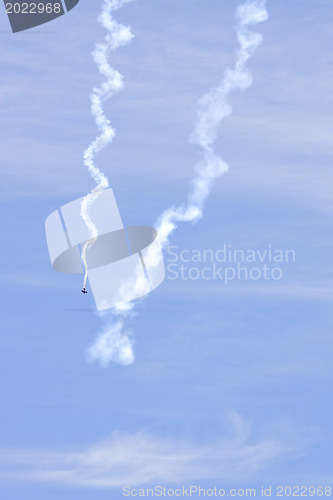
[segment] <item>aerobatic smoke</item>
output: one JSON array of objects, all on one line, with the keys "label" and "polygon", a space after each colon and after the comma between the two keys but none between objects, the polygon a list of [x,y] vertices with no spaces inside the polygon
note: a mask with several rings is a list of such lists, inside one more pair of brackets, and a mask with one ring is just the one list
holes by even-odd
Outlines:
[{"label": "aerobatic smoke", "polygon": [[[231,69],[226,70],[221,84],[205,95],[198,103],[198,112],[195,127],[190,139],[191,143],[199,145],[202,149],[203,158],[195,167],[196,174],[192,182],[192,187],[185,202],[181,206],[168,208],[159,218],[156,224],[159,240],[163,248],[167,246],[170,236],[177,227],[178,222],[184,221],[193,223],[202,218],[205,202],[210,192],[216,178],[227,172],[230,167],[214,152],[214,146],[217,136],[217,132],[222,120],[233,112],[227,100],[230,93],[235,90],[244,90],[250,87],[252,83],[252,77],[246,67],[246,62],[263,40],[261,34],[251,31],[248,27],[268,19],[265,0],[248,0],[237,7],[236,15],[237,23],[235,28],[239,44],[235,66]],[[124,364],[128,364],[134,360],[133,345],[128,328],[124,331],[123,326],[125,320],[133,316],[135,303],[129,301],[133,288],[137,290],[142,286],[138,273],[136,279],[123,285],[119,291],[119,300],[117,306],[112,310],[109,324],[97,338],[94,345],[88,349],[88,361],[99,361],[102,366],[106,366],[111,360]],[[152,246],[146,258],[151,266],[157,265],[159,257]]]},{"label": "aerobatic smoke", "polygon": [[90,97],[91,101],[91,112],[94,117],[100,133],[84,152],[84,163],[88,168],[90,174],[96,183],[96,187],[87,195],[82,200],[80,213],[90,233],[90,238],[83,246],[81,257],[85,271],[83,288],[86,284],[88,271],[87,267],[86,254],[87,250],[95,243],[98,237],[98,230],[90,216],[90,209],[97,199],[103,190],[109,187],[109,183],[107,177],[96,167],[94,162],[96,155],[112,141],[115,135],[115,131],[106,117],[103,108],[103,102],[123,87],[123,76],[109,65],[108,60],[108,56],[109,52],[129,43],[133,37],[129,28],[118,23],[113,19],[111,13],[133,0],[104,0],[102,7],[101,13],[98,19],[100,23],[108,32],[103,43],[97,43],[93,54],[94,60],[100,72],[106,79],[99,88],[94,88]]}]

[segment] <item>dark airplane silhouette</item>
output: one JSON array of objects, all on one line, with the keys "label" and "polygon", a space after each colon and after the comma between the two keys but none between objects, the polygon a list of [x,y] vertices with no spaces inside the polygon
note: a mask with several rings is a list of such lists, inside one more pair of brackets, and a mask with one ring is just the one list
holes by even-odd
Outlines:
[{"label": "dark airplane silhouette", "polygon": [[81,291],[83,294],[87,294],[88,293],[84,287]]}]

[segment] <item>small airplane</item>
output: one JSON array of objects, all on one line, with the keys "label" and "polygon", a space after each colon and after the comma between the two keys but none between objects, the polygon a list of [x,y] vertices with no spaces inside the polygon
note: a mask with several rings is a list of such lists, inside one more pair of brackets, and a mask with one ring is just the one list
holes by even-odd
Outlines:
[{"label": "small airplane", "polygon": [[84,287],[81,291],[83,294],[87,294],[88,293]]}]

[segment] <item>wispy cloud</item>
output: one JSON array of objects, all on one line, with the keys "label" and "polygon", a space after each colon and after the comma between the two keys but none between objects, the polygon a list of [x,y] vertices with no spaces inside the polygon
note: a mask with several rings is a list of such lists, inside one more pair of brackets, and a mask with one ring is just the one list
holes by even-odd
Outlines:
[{"label": "wispy cloud", "polygon": [[105,441],[79,452],[62,452],[0,449],[0,463],[2,470],[0,474],[3,479],[15,479],[31,481],[61,483],[80,487],[111,488],[118,488],[126,485],[137,486],[156,482],[175,483],[208,479],[235,480],[255,477],[278,461],[297,457],[315,438],[316,431],[307,429],[297,430],[280,426],[270,430],[269,434],[257,439],[253,439],[250,426],[237,412],[229,415],[231,431],[224,439],[219,437],[210,444],[200,444],[182,440],[155,437],[144,432],[129,434],[115,432]]}]

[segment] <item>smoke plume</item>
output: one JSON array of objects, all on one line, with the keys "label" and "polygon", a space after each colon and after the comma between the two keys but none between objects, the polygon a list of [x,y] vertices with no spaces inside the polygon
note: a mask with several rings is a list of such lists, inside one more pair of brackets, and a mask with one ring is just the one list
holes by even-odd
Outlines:
[{"label": "smoke plume", "polygon": [[[168,208],[158,219],[156,225],[159,241],[164,249],[169,243],[169,238],[176,228],[179,222],[195,222],[202,218],[206,200],[216,179],[227,172],[229,167],[214,150],[218,129],[223,119],[232,113],[232,109],[228,101],[228,97],[231,92],[237,90],[244,91],[252,85],[252,77],[246,66],[247,61],[262,41],[262,35],[248,28],[269,18],[265,6],[265,0],[249,0],[237,6],[236,15],[236,32],[239,46],[234,67],[225,71],[221,84],[209,92],[199,100],[195,127],[190,139],[191,143],[198,145],[202,148],[202,158],[195,167],[195,175],[192,181],[192,186],[185,202],[179,206]],[[88,361],[98,361],[105,367],[111,360],[124,364],[128,364],[134,360],[133,343],[128,327],[123,328],[124,323],[135,314],[135,303],[127,301],[132,289],[139,290],[142,285],[138,273],[137,278],[123,285],[119,291],[119,301],[115,308],[111,311],[109,321],[104,331],[96,339],[94,345],[88,349]],[[160,257],[155,250],[150,248],[148,256],[149,263],[152,267],[157,264]]]},{"label": "smoke plume", "polygon": [[103,103],[116,92],[123,88],[123,77],[119,72],[112,68],[108,62],[108,56],[111,51],[115,50],[119,47],[129,43],[133,37],[129,28],[118,23],[114,20],[111,13],[133,0],[104,0],[101,12],[98,19],[102,27],[107,30],[107,34],[103,43],[97,43],[93,53],[93,57],[101,75],[106,79],[99,88],[94,88],[90,97],[91,101],[91,111],[100,133],[84,152],[84,164],[88,169],[91,176],[96,183],[96,187],[88,194],[83,199],[81,205],[81,215],[90,233],[90,238],[83,246],[81,257],[85,271],[84,282],[83,286],[85,289],[87,278],[87,269],[86,252],[96,241],[98,237],[98,230],[90,216],[90,210],[92,206],[98,198],[103,190],[109,187],[109,182],[106,176],[96,167],[95,162],[96,155],[112,141],[115,135],[115,131],[106,117],[103,108]]}]

